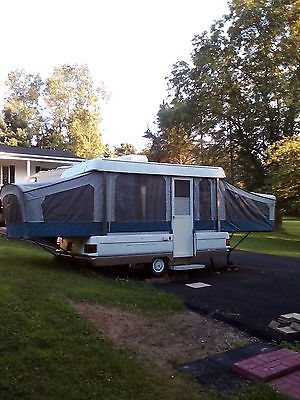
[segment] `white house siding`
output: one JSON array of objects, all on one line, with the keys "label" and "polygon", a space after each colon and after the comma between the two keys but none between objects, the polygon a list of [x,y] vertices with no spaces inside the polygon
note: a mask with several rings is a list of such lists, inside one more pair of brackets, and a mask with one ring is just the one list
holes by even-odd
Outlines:
[{"label": "white house siding", "polygon": [[[71,165],[73,162],[69,162],[47,161],[48,162],[42,161],[18,160],[11,159],[9,160],[0,160],[0,185],[3,184],[2,167],[5,166],[9,167],[13,165],[15,168],[15,172],[14,183],[20,183],[26,181],[29,177],[37,172],[37,166],[41,170],[45,170],[57,168],[57,167]],[[29,168],[27,168],[27,163],[30,162]],[[10,177],[9,181],[11,182],[14,180]]]},{"label": "white house siding", "polygon": [[[26,161],[16,160],[11,160],[10,163],[15,165],[16,167],[16,171],[15,182],[17,183],[24,182],[27,178],[27,174]],[[32,173],[30,170],[30,174]]]},{"label": "white house siding", "polygon": [[[39,170],[45,170],[54,169],[61,166],[68,166],[79,162],[83,160],[74,156],[70,153],[62,156],[61,152],[56,152],[44,150],[30,149],[0,145],[0,190],[4,183],[18,183],[26,182],[30,176],[35,174],[37,171],[37,166]],[[4,224],[1,200],[0,202],[0,226]]]}]

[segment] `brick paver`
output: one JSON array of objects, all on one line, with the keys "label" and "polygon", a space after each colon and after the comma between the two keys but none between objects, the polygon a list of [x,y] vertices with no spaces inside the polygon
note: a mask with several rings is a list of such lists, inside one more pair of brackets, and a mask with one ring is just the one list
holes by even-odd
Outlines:
[{"label": "brick paver", "polygon": [[244,377],[252,379],[259,380],[269,381],[295,371],[300,368],[300,353],[298,353],[288,349],[282,349],[278,350],[252,357],[241,361],[234,364],[234,370]]},{"label": "brick paver", "polygon": [[267,383],[270,386],[274,389],[279,391],[290,396],[291,397],[296,400],[300,400],[300,370],[297,371],[289,374],[271,381]]}]

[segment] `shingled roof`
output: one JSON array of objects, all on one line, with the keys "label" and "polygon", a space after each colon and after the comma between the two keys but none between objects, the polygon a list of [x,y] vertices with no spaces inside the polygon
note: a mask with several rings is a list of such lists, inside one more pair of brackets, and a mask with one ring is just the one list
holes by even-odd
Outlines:
[{"label": "shingled roof", "polygon": [[38,157],[36,156],[45,157],[65,158],[70,159],[70,158],[75,159],[81,160],[82,159],[78,157],[70,152],[61,150],[43,149],[36,147],[28,147],[28,148],[17,146],[13,146],[1,145],[0,143],[0,153],[19,154],[17,155],[29,156]]}]

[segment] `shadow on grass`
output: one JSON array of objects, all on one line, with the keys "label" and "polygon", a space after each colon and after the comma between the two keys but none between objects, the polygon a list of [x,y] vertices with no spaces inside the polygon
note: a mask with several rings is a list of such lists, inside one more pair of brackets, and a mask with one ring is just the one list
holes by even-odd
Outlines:
[{"label": "shadow on grass", "polygon": [[139,275],[134,273],[129,276],[125,269],[100,270],[77,263],[66,263],[40,248],[29,243],[17,241],[9,241],[0,239],[1,248],[0,257],[1,264],[0,269],[5,270],[5,276],[14,281],[22,279],[23,285],[34,287],[38,292],[42,288],[58,296],[68,297],[76,301],[101,302],[108,305],[122,308],[137,309],[150,312],[171,312],[184,309],[183,302],[173,296],[164,292],[160,292],[142,281],[143,274]]}]

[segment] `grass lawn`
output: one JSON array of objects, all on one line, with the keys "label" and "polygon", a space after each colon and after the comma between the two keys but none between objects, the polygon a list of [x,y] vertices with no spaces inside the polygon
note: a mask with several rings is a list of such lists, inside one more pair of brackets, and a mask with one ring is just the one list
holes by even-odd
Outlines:
[{"label": "grass lawn", "polygon": [[255,386],[232,397],[224,397],[206,390],[196,383],[189,376],[182,376],[176,373],[171,376],[148,362],[143,362],[128,350],[115,348],[96,331],[84,318],[77,314],[70,303],[71,300],[93,302],[150,313],[159,313],[162,317],[168,313],[173,313],[183,309],[183,304],[173,296],[161,293],[142,282],[106,277],[94,271],[77,267],[64,265],[42,250],[25,243],[10,241],[0,238],[0,313],[1,317],[0,332],[0,400],[79,400],[100,399],[111,400],[153,399],[191,400],[195,399],[212,400],[218,399],[269,400],[284,399],[285,397],[276,394],[263,385]]},{"label": "grass lawn", "polygon": [[[289,218],[283,220],[283,224],[281,228],[273,232],[259,233],[251,233],[238,247],[238,249],[280,256],[296,257],[300,258],[300,220]],[[234,245],[242,236],[242,234],[236,234],[233,236],[232,245]]]}]

